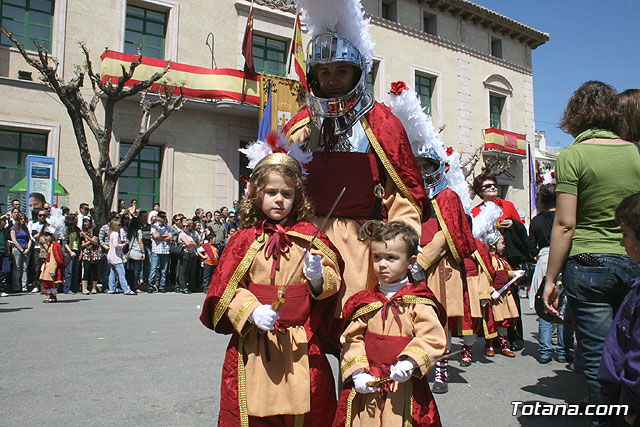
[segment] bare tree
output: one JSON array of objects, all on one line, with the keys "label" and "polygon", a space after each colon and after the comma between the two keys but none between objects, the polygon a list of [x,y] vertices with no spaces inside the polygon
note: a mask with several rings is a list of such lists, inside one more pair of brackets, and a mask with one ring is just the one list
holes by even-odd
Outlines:
[{"label": "bare tree", "polygon": [[[46,47],[34,40],[38,56],[28,53],[22,43],[13,36],[6,28],[2,26],[2,31],[16,46],[27,63],[40,72],[42,81],[55,92],[65,107],[71,120],[82,163],[92,183],[96,222],[100,224],[106,223],[113,199],[117,180],[135,158],[147,144],[152,133],[176,110],[180,110],[186,101],[182,88],[160,83],[162,90],[156,90],[157,98],[151,99],[147,95],[153,85],[157,82],[169,71],[169,66],[160,72],[155,73],[148,79],[137,83],[130,87],[124,87],[142,61],[141,52],[138,48],[138,58],[129,65],[128,69],[122,66],[122,74],[119,78],[117,84],[103,83],[100,74],[94,72],[89,52],[83,42],[78,43],[84,54],[84,64],[76,66],[75,75],[67,84],[57,73],[58,61],[50,56]],[[116,165],[110,163],[110,144],[113,130],[115,109],[117,102],[141,93],[141,117],[139,130],[128,151]],[[90,153],[86,127],[99,147],[99,158],[96,166]],[[89,78],[93,92],[92,98],[88,103],[81,92],[86,74]],[[96,115],[96,108],[101,101],[104,112],[101,122]],[[152,110],[159,110],[159,114],[152,121]]]},{"label": "bare tree", "polygon": [[471,185],[475,175],[474,171],[477,164],[482,160],[484,164],[482,165],[481,170],[482,173],[490,173],[496,176],[507,173],[513,163],[513,158],[510,154],[505,157],[497,156],[493,159],[483,156],[484,145],[481,145],[461,164],[464,176],[468,183]]}]

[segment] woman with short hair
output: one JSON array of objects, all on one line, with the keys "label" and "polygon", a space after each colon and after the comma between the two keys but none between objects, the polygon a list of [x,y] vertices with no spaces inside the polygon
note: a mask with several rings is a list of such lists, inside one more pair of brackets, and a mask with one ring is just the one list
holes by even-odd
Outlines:
[{"label": "woman with short hair", "polygon": [[30,252],[32,245],[32,240],[27,225],[27,219],[25,214],[19,211],[14,217],[14,223],[9,232],[11,241],[13,246],[11,250],[13,262],[13,279],[12,284],[14,292],[27,292],[27,287],[28,267]]},{"label": "woman with short hair", "polygon": [[136,295],[136,293],[131,290],[127,282],[123,261],[123,253],[122,249],[124,245],[121,235],[121,227],[119,221],[115,219],[112,219],[109,225],[109,250],[107,256],[107,260],[110,266],[109,285],[109,289],[108,293],[112,294],[116,293],[116,276],[125,295]]},{"label": "woman with short hair", "polygon": [[561,272],[580,352],[584,362],[584,374],[587,380],[589,404],[600,404],[600,386],[596,378],[605,339],[616,311],[630,288],[631,279],[640,275],[640,266],[633,264],[619,243],[622,235],[614,217],[616,207],[627,196],[640,191],[640,148],[618,136],[620,109],[616,92],[610,85],[597,81],[588,81],[574,92],[565,110],[560,127],[575,138],[574,142],[560,153],[556,161],[557,207],[551,237],[550,251],[543,299],[546,309],[557,315],[558,291],[555,281]]}]

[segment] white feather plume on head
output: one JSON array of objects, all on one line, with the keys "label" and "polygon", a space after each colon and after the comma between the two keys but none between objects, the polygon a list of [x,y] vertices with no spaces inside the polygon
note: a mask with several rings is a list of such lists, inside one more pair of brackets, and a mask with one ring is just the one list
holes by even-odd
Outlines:
[{"label": "white feather plume on head", "polygon": [[306,26],[311,37],[326,32],[336,33],[348,40],[354,45],[367,61],[367,68],[364,72],[369,72],[372,64],[372,60],[375,52],[375,47],[369,32],[369,19],[365,18],[363,9],[360,0],[296,0],[297,9],[301,16],[301,20]]},{"label": "white feather plume on head", "polygon": [[446,156],[440,136],[436,129],[433,126],[431,118],[424,110],[415,91],[402,82],[396,82],[392,84],[392,90],[390,96],[390,106],[394,115],[400,120],[406,132],[414,154],[417,158],[423,153],[427,153],[431,147],[443,161]]},{"label": "white feather plume on head", "polygon": [[449,188],[456,192],[460,198],[464,210],[467,215],[471,215],[471,207],[472,201],[470,195],[469,186],[463,174],[460,158],[460,154],[455,150],[451,149],[450,154],[446,157],[449,167],[449,169],[446,174]]},{"label": "white feather plume on head", "polygon": [[253,142],[243,149],[238,150],[246,155],[249,160],[248,168],[254,169],[260,160],[275,152],[282,152],[287,154],[297,160],[301,167],[303,180],[308,174],[305,166],[312,160],[313,153],[303,151],[299,145],[289,142],[285,135],[275,132],[269,132],[265,141],[259,140]]},{"label": "white feather plume on head", "polygon": [[554,175],[555,175],[553,170],[547,169],[543,172],[542,183],[543,185],[550,184],[554,184],[556,183]]},{"label": "white feather plume on head", "polygon": [[501,233],[497,230],[496,225],[498,220],[503,214],[502,209],[492,202],[486,202],[481,208],[481,209],[477,216],[473,218],[472,225],[474,238],[475,237],[485,242],[489,246],[495,243],[496,237]]},{"label": "white feather plume on head", "polygon": [[52,206],[51,209],[50,214],[47,219],[47,223],[49,224],[48,231],[53,233],[56,240],[61,240],[64,236],[66,230],[65,219],[64,215],[62,214],[62,210],[56,207]]}]

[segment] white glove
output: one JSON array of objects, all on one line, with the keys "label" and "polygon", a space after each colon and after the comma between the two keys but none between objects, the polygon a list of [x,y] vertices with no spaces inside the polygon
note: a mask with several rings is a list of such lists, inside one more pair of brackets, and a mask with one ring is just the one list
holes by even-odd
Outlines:
[{"label": "white glove", "polygon": [[425,273],[423,269],[416,260],[412,266],[410,271],[413,279],[419,281],[423,281],[425,278]]},{"label": "white glove", "polygon": [[265,304],[257,307],[250,315],[249,320],[253,323],[260,329],[266,331],[274,329],[274,325],[279,318],[279,314],[272,309],[270,305]]},{"label": "white glove", "polygon": [[515,270],[514,272],[515,276],[519,277],[523,277],[525,275],[525,271],[523,270]]},{"label": "white glove", "polygon": [[399,383],[405,382],[411,378],[413,371],[415,367],[414,363],[410,360],[402,360],[393,365],[390,368],[390,378]]},{"label": "white glove", "polygon": [[499,299],[501,296],[501,295],[498,291],[494,290],[493,289],[491,296],[491,297],[494,301]]},{"label": "white glove", "polygon": [[375,393],[377,390],[375,387],[367,385],[367,382],[374,381],[377,379],[368,373],[360,370],[351,375],[352,377],[356,391],[361,394]]},{"label": "white glove", "polygon": [[305,255],[304,260],[303,273],[307,279],[311,280],[317,277],[322,277],[323,269],[321,261],[322,257],[319,255],[312,255],[309,251]]}]

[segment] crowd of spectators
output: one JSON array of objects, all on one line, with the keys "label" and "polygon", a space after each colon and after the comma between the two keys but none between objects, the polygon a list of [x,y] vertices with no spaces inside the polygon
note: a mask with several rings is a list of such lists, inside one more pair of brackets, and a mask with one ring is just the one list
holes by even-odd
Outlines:
[{"label": "crowd of spectators", "polygon": [[[206,292],[219,258],[230,237],[239,227],[236,214],[240,202],[236,201],[231,209],[224,207],[213,212],[196,209],[192,217],[178,212],[170,220],[157,202],[151,211],[140,210],[135,199],[126,207],[123,200],[118,200],[118,210],[110,213],[104,226],[97,224],[93,209],[86,203],[80,203],[78,211],[61,208],[64,219],[64,236],[60,241],[67,264],[65,270],[65,281],[59,285],[58,292],[67,294],[123,293],[130,296],[144,291],[149,293],[173,291],[179,293]],[[8,212],[0,217],[0,296],[6,296],[10,293],[44,293],[38,276],[47,256],[47,246],[43,233],[51,213],[50,204],[32,198],[30,199],[31,219],[27,217],[19,200],[13,200]]]}]

